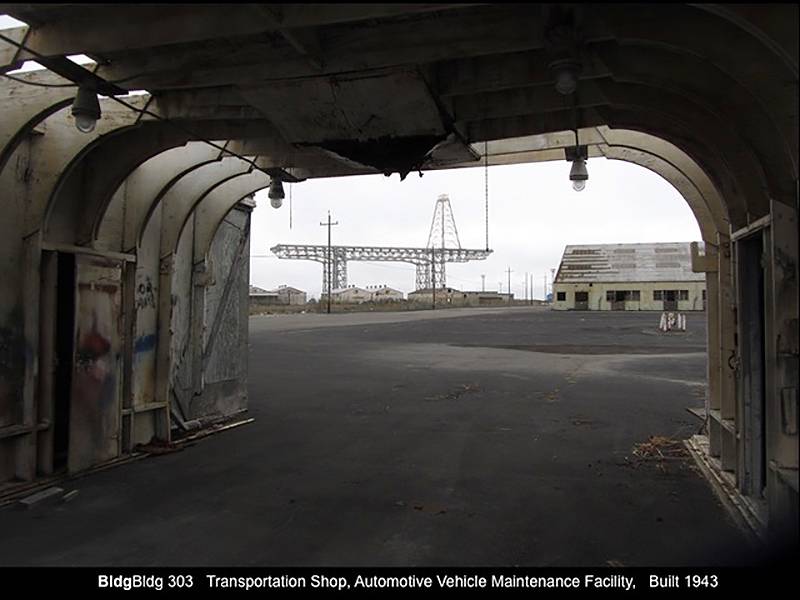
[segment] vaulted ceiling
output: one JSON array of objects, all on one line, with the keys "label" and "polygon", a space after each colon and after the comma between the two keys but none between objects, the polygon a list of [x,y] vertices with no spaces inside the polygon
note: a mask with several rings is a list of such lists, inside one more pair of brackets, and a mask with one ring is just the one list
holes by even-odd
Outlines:
[{"label": "vaulted ceiling", "polygon": [[[795,195],[798,144],[797,81],[798,66],[797,5],[551,4],[432,4],[64,5],[7,4],[0,9],[29,25],[11,68],[31,59],[70,79],[112,94],[144,89],[154,95],[163,115],[175,120],[230,118],[250,120],[272,131],[252,147],[267,149],[276,166],[304,168],[310,177],[380,172],[407,175],[410,171],[477,164],[483,143],[599,125],[646,131],[680,146],[718,182],[732,177],[730,193],[788,199]],[[559,64],[577,64],[577,91],[564,95],[554,88]],[[82,52],[97,61],[96,68],[79,68],[65,57]]]}]

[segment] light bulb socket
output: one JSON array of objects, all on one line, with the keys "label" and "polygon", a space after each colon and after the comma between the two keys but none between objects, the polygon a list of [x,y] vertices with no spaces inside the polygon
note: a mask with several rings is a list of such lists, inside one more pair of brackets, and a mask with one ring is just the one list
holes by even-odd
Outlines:
[{"label": "light bulb socket", "polygon": [[95,90],[85,86],[80,87],[71,107],[71,112],[76,122],[76,127],[83,132],[89,132],[93,130],[97,121],[101,116],[101,111],[98,98]]},{"label": "light bulb socket", "polygon": [[272,207],[276,209],[280,207],[285,196],[281,180],[276,178],[272,178],[269,187],[268,195]]},{"label": "light bulb socket", "polygon": [[586,161],[582,158],[578,158],[572,162],[572,166],[570,170],[569,179],[574,182],[577,181],[584,181],[588,180],[588,172],[586,166]]}]

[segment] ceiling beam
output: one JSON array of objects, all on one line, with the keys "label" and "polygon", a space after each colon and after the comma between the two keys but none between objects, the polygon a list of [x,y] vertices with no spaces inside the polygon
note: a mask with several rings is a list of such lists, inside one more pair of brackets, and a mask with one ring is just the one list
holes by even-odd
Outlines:
[{"label": "ceiling beam", "polygon": [[[326,75],[396,66],[423,64],[474,56],[511,53],[545,47],[540,6],[503,6],[458,13],[447,13],[434,19],[411,22],[391,22],[360,29],[351,28],[319,31],[320,44],[325,48],[325,63],[322,73]],[[113,80],[132,77],[132,84],[149,89],[211,86],[231,84],[241,81],[262,82],[301,77],[311,77],[321,74],[292,48],[271,48],[265,46],[264,51],[255,53],[256,62],[245,64],[240,57],[226,65],[224,56],[212,67],[198,69],[192,62],[191,48],[184,57],[179,49],[174,49],[162,65],[157,58],[132,61],[121,58],[102,70],[105,76]],[[586,25],[586,38],[592,42],[609,39],[605,28],[598,20]]]},{"label": "ceiling beam", "polygon": [[[531,86],[554,85],[554,78],[549,68],[550,60],[546,52],[539,49],[517,53],[483,56],[436,63],[436,88],[439,95],[445,97]],[[578,80],[587,80],[610,76],[610,70],[599,60],[592,50],[588,49],[583,55],[584,59]]]},{"label": "ceiling beam", "polygon": [[[31,14],[41,17],[42,25],[34,26],[25,43],[35,51],[46,56],[113,52],[158,46],[197,42],[226,37],[249,35],[286,28],[311,27],[442,11],[475,6],[467,4],[379,4],[375,5],[341,4],[274,5],[282,15],[282,24],[269,26],[262,18],[261,6],[255,4],[219,5],[133,5],[82,5],[73,18],[47,19],[47,8],[38,8]],[[0,11],[25,21],[27,5],[0,4]],[[34,60],[34,55],[19,56],[26,60]]]},{"label": "ceiling beam", "polygon": [[575,97],[561,95],[552,86],[495,91],[466,96],[457,96],[453,102],[454,118],[455,122],[474,121],[511,116],[562,111],[573,111],[576,101],[578,107],[595,106],[608,104],[608,100],[599,88],[591,82],[582,82]]}]

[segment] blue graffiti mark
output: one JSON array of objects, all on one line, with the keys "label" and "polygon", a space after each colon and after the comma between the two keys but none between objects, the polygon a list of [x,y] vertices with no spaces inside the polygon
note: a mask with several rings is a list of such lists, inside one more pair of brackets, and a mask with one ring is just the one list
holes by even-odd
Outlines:
[{"label": "blue graffiti mark", "polygon": [[137,353],[142,352],[146,352],[154,349],[156,344],[156,334],[150,334],[139,338],[138,337],[135,343],[134,350]]}]

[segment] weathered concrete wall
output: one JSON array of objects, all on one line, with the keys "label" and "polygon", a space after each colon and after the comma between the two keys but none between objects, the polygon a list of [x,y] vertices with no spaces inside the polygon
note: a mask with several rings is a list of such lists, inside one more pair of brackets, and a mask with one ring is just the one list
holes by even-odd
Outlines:
[{"label": "weathered concrete wall", "polygon": [[133,386],[132,393],[134,406],[140,406],[157,401],[155,390],[156,344],[158,321],[159,267],[159,255],[161,216],[161,210],[158,206],[142,236],[142,242],[137,251],[134,300],[135,319],[133,347]]},{"label": "weathered concrete wall", "polygon": [[[0,204],[3,216],[0,220],[0,278],[3,288],[0,298],[0,427],[18,424],[21,418],[23,381],[25,366],[25,345],[23,327],[22,289],[23,273],[23,249],[18,225],[26,220],[27,204],[25,197],[15,193],[31,175],[30,163],[32,140],[27,137],[20,145],[5,169],[0,172]],[[0,481],[3,474],[0,469]]]}]

